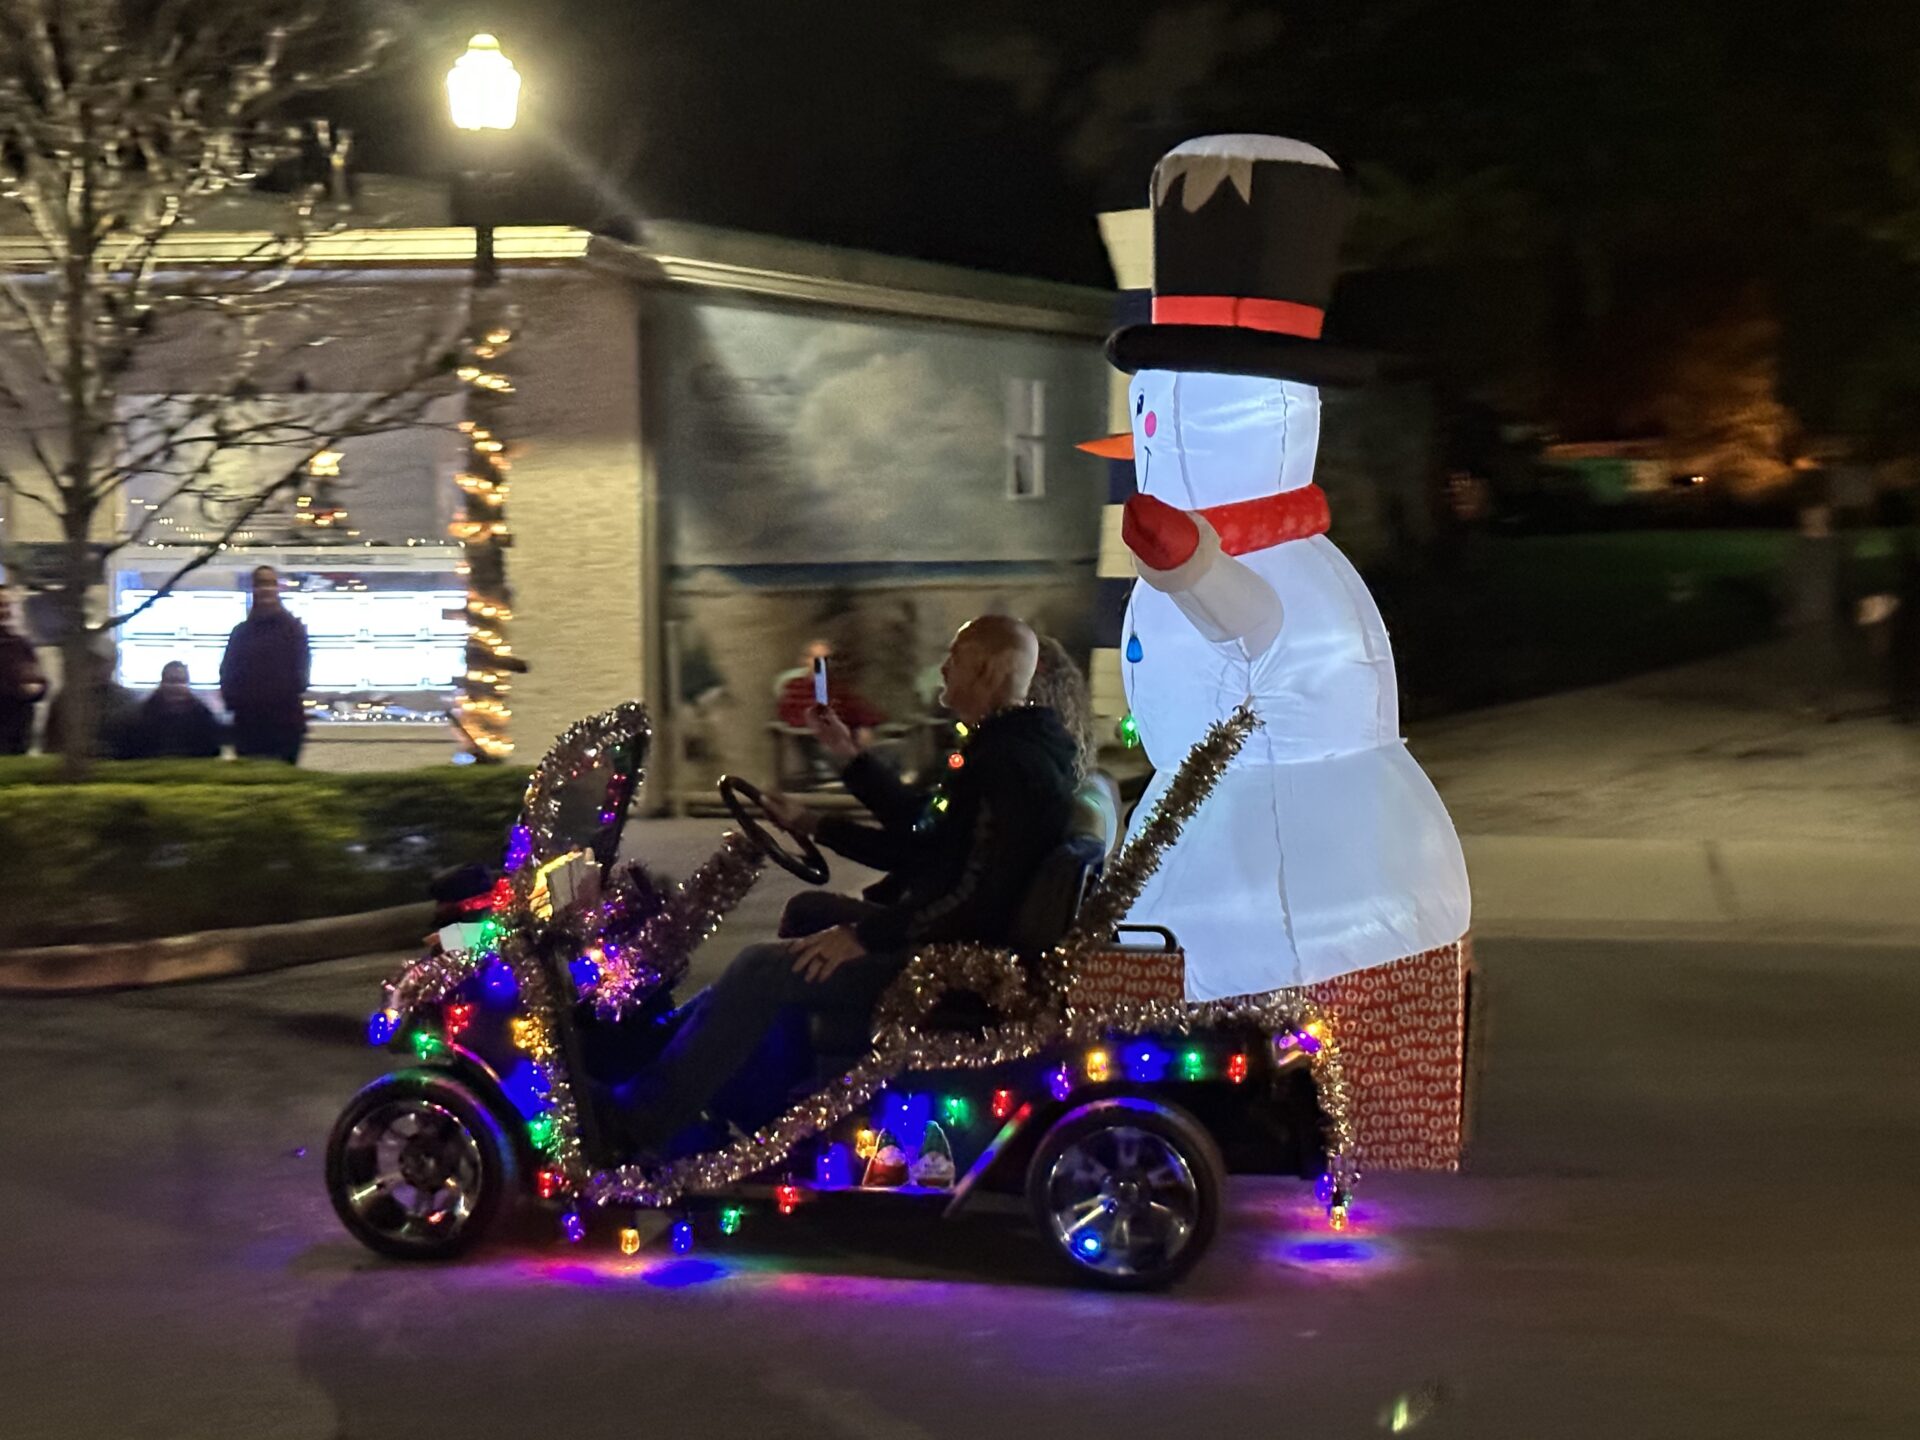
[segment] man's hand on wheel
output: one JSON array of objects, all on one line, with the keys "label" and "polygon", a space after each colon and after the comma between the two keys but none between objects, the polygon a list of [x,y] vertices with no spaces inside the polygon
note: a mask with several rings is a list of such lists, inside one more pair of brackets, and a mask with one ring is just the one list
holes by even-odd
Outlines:
[{"label": "man's hand on wheel", "polygon": [[824,981],[844,964],[864,956],[867,952],[850,926],[842,925],[793,941],[791,947],[796,955],[794,970],[805,979],[815,982]]},{"label": "man's hand on wheel", "polygon": [[776,790],[770,790],[762,793],[762,805],[766,812],[778,825],[794,834],[812,838],[816,833],[820,818],[818,813]]},{"label": "man's hand on wheel", "polygon": [[843,765],[852,761],[861,752],[861,746],[843,721],[827,707],[815,706],[809,712],[807,722],[810,731],[823,750],[833,759]]}]

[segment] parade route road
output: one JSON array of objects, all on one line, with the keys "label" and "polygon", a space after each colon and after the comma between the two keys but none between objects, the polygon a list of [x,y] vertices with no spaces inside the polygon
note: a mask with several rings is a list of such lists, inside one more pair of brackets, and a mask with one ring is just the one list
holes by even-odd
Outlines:
[{"label": "parade route road", "polygon": [[258,1437],[897,1437],[1346,1437],[1388,1433],[1521,1440],[1911,1436],[1920,1424],[1920,966],[1894,948],[1505,941],[1480,946],[1489,992],[1486,1073],[1471,1174],[1370,1180],[1349,1236],[1316,1229],[1294,1183],[1236,1181],[1228,1231],[1190,1282],[1169,1296],[1110,1297],[1058,1286],[1016,1220],[986,1215],[948,1228],[755,1214],[735,1241],[682,1258],[524,1240],[442,1268],[382,1264],[345,1237],[321,1192],[321,1148],[336,1110],[388,1060],[360,1040],[388,956],[122,995],[0,1002],[0,1435],[12,1440]]}]

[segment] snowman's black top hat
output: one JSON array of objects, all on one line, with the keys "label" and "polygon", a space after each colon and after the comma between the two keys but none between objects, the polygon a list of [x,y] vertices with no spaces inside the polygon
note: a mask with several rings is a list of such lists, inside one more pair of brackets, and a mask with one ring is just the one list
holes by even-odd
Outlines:
[{"label": "snowman's black top hat", "polygon": [[1319,339],[1338,267],[1338,253],[1350,206],[1344,178],[1329,157],[1303,142],[1266,136],[1230,134],[1187,141],[1162,157],[1154,172],[1151,197],[1154,247],[1152,322],[1120,329],[1108,341],[1108,355],[1115,367],[1129,373],[1150,369],[1258,375],[1335,385],[1362,383],[1376,371],[1376,357]]}]

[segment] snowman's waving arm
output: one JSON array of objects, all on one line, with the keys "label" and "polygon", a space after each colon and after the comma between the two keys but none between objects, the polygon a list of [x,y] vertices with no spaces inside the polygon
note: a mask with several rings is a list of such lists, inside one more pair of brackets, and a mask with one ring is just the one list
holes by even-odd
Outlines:
[{"label": "snowman's waving arm", "polygon": [[1221,549],[1218,537],[1203,516],[1181,511],[1150,496],[1136,495],[1127,502],[1123,519],[1123,539],[1133,553],[1141,580],[1166,594],[1204,637],[1216,643],[1239,642],[1250,657],[1267,650],[1279,633],[1285,616],[1277,593],[1258,573]]}]

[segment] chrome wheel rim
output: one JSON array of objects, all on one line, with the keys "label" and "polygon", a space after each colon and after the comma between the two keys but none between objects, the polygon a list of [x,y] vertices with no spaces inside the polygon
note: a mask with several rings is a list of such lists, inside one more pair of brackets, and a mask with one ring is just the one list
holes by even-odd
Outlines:
[{"label": "chrome wheel rim", "polygon": [[1199,1188],[1189,1164],[1174,1145],[1156,1132],[1129,1125],[1114,1125],[1094,1131],[1069,1144],[1049,1168],[1046,1192],[1049,1218],[1055,1240],[1080,1266],[1113,1276],[1141,1276],[1172,1264],[1193,1236],[1201,1211]]},{"label": "chrome wheel rim", "polygon": [[387,1100],[359,1120],[347,1134],[341,1153],[342,1194],[348,1208],[365,1228],[396,1242],[426,1246],[444,1245],[466,1226],[480,1198],[485,1166],[477,1137],[447,1108],[426,1098]]}]

